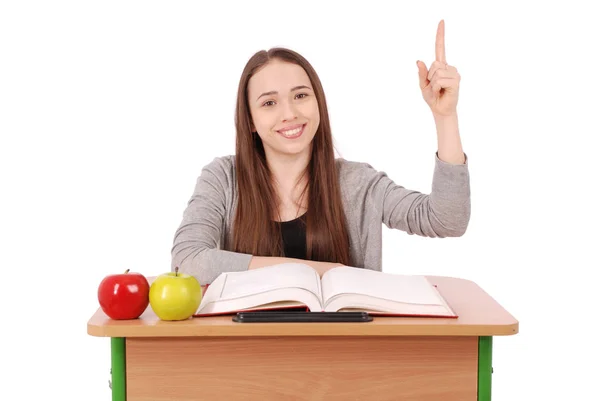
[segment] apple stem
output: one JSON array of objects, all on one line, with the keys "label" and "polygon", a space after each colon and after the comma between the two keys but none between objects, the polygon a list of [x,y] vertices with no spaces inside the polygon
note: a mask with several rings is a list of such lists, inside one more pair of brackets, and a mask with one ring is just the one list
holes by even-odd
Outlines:
[{"label": "apple stem", "polygon": [[126,275],[130,270],[131,269],[127,269],[125,272]]},{"label": "apple stem", "polygon": [[179,268],[177,265],[175,268],[175,274],[177,277]]}]

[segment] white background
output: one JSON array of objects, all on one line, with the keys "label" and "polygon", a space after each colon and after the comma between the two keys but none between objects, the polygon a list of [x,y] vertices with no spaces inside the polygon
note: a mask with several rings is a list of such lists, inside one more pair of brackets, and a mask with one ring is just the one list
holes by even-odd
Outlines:
[{"label": "white background", "polygon": [[105,275],[131,269],[151,276],[168,271],[173,236],[202,167],[216,156],[234,153],[234,108],[237,85],[244,64],[255,51],[276,46],[290,47],[307,57],[320,75],[326,92],[336,144],[342,158],[369,162],[403,186],[429,193],[437,144],[435,126],[419,90],[416,59],[432,63],[437,22],[445,18],[447,59],[462,75],[459,111],[461,138],[471,166],[472,216],[468,232],[461,238],[438,239],[422,238],[384,228],[384,272],[450,275],[474,280],[520,321],[519,335],[494,338],[493,400],[589,399],[596,391],[599,352],[597,334],[592,328],[599,315],[597,283],[599,232],[598,193],[599,25],[596,13],[583,2],[503,2],[420,2],[416,5],[375,2],[252,2],[4,1],[0,7],[0,231],[2,366],[1,392],[18,392],[9,399],[60,398],[64,400],[109,400],[109,340],[86,335],[86,322],[98,308],[96,288]]}]

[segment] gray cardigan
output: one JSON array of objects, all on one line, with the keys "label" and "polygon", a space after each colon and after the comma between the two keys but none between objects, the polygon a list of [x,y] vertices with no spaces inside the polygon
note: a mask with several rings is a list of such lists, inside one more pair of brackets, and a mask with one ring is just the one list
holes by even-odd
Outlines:
[{"label": "gray cardigan", "polygon": [[[430,237],[457,237],[465,233],[470,217],[470,188],[468,163],[457,165],[447,163],[438,158],[436,153],[431,194],[425,194],[405,188],[395,183],[383,172],[378,171],[366,163],[350,161],[340,158],[336,160],[344,210],[348,226],[352,266],[382,271],[382,223],[392,229],[399,229],[409,234]],[[179,271],[188,273],[196,277],[202,285],[210,283],[223,271],[246,271],[253,255],[224,251],[222,244],[232,239],[231,229],[237,200],[235,156],[229,155],[216,158],[203,168],[197,180],[194,191],[183,213],[182,221],[175,233],[172,251],[172,270],[179,265]]]}]

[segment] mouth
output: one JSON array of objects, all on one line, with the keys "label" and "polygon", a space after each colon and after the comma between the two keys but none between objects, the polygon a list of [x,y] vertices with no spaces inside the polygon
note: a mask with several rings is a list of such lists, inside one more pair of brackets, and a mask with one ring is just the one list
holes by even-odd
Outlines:
[{"label": "mouth", "polygon": [[275,131],[282,136],[287,139],[294,139],[298,138],[303,134],[306,124],[303,124],[303,125],[295,127],[295,128],[285,130]]}]

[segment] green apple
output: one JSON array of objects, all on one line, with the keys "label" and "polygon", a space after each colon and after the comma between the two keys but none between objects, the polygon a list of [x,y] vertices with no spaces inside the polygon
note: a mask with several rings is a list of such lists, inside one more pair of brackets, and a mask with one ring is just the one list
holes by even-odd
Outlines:
[{"label": "green apple", "polygon": [[196,278],[190,275],[178,272],[178,267],[176,267],[174,272],[165,273],[160,275],[152,282],[149,292],[149,301],[152,309],[159,319],[171,321],[188,319],[195,313],[200,304],[202,297],[202,288]]}]

